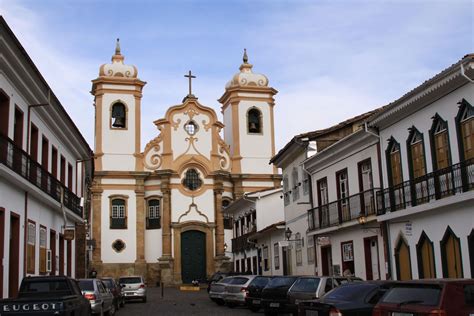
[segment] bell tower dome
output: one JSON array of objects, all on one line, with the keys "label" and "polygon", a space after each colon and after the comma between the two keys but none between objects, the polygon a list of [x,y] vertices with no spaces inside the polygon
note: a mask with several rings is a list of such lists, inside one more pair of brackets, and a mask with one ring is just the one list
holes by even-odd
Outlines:
[{"label": "bell tower dome", "polygon": [[95,167],[97,171],[109,170],[120,171],[133,170],[140,171],[142,167],[139,160],[141,148],[140,141],[140,117],[142,90],[146,83],[137,78],[138,72],[136,66],[124,64],[124,57],[121,53],[119,38],[117,39],[115,51],[110,64],[104,64],[100,66],[98,78],[93,80],[91,93],[95,96]]},{"label": "bell tower dome", "polygon": [[252,72],[253,65],[249,63],[246,50],[244,49],[243,62],[240,66],[239,70],[226,85],[224,95],[219,99],[224,119],[224,136],[226,143],[230,145],[230,151],[232,163],[232,174],[246,174],[261,175],[272,175],[277,174],[276,168],[268,163],[275,154],[274,123],[274,96],[278,91],[268,86],[269,80],[265,75]]}]

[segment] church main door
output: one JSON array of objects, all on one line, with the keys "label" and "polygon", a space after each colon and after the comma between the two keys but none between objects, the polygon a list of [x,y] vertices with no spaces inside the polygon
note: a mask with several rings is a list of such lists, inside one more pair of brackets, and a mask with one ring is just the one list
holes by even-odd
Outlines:
[{"label": "church main door", "polygon": [[206,277],[206,235],[202,232],[194,230],[186,231],[181,234],[181,260],[182,282],[185,284],[190,284],[194,280],[204,280]]}]

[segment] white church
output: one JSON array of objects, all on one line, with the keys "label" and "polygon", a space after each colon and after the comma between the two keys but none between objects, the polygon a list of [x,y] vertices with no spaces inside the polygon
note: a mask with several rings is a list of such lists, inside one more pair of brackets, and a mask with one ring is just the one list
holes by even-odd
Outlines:
[{"label": "white church", "polygon": [[149,283],[180,284],[202,279],[216,271],[228,268],[231,263],[226,255],[225,244],[230,245],[232,223],[223,217],[222,208],[245,193],[280,186],[281,177],[269,162],[275,154],[274,127],[274,97],[277,91],[268,85],[268,80],[264,75],[254,73],[245,52],[240,69],[227,84],[220,100],[223,123],[213,109],[199,103],[191,90],[191,73],[187,76],[190,80],[189,91],[182,103],[169,107],[163,118],[153,121],[157,128],[156,137],[150,140],[142,148],[141,135],[141,97],[146,82],[139,80],[136,66],[125,64],[118,41],[111,63],[100,66],[98,77],[92,81],[92,93],[95,99],[95,170],[92,188],[92,213],[91,217],[93,250],[91,266],[98,271],[99,276],[143,275]]}]

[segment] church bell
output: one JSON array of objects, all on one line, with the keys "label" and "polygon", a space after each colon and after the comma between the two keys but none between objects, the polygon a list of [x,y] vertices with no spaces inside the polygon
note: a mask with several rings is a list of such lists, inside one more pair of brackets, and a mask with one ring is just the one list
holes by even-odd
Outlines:
[{"label": "church bell", "polygon": [[249,131],[252,132],[258,132],[258,130],[255,122],[250,122]]},{"label": "church bell", "polygon": [[124,128],[125,126],[125,122],[124,117],[116,117],[112,125],[114,127],[120,128]]}]

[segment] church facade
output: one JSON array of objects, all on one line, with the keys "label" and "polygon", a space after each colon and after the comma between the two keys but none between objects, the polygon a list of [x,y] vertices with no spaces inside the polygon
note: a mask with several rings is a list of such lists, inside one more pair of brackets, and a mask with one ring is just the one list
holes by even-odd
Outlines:
[{"label": "church facade", "polygon": [[92,196],[91,235],[93,248],[91,265],[103,276],[144,275],[150,284],[160,281],[169,284],[189,283],[196,279],[202,279],[216,271],[230,268],[230,261],[226,255],[225,244],[230,245],[231,229],[227,233],[225,227],[232,228],[223,217],[222,208],[245,193],[280,186],[281,178],[276,168],[268,162],[275,153],[273,110],[276,90],[268,86],[268,79],[263,75],[254,73],[245,53],[240,70],[227,84],[219,101],[222,105],[223,124],[212,108],[202,105],[191,91],[191,80],[189,92],[181,104],[171,106],[162,118],[155,120],[157,135],[142,148],[140,120],[142,91],[146,83],[140,80],[135,66],[125,64],[118,41],[111,63],[100,66],[99,77],[92,81],[92,93],[95,98],[95,169]]}]

